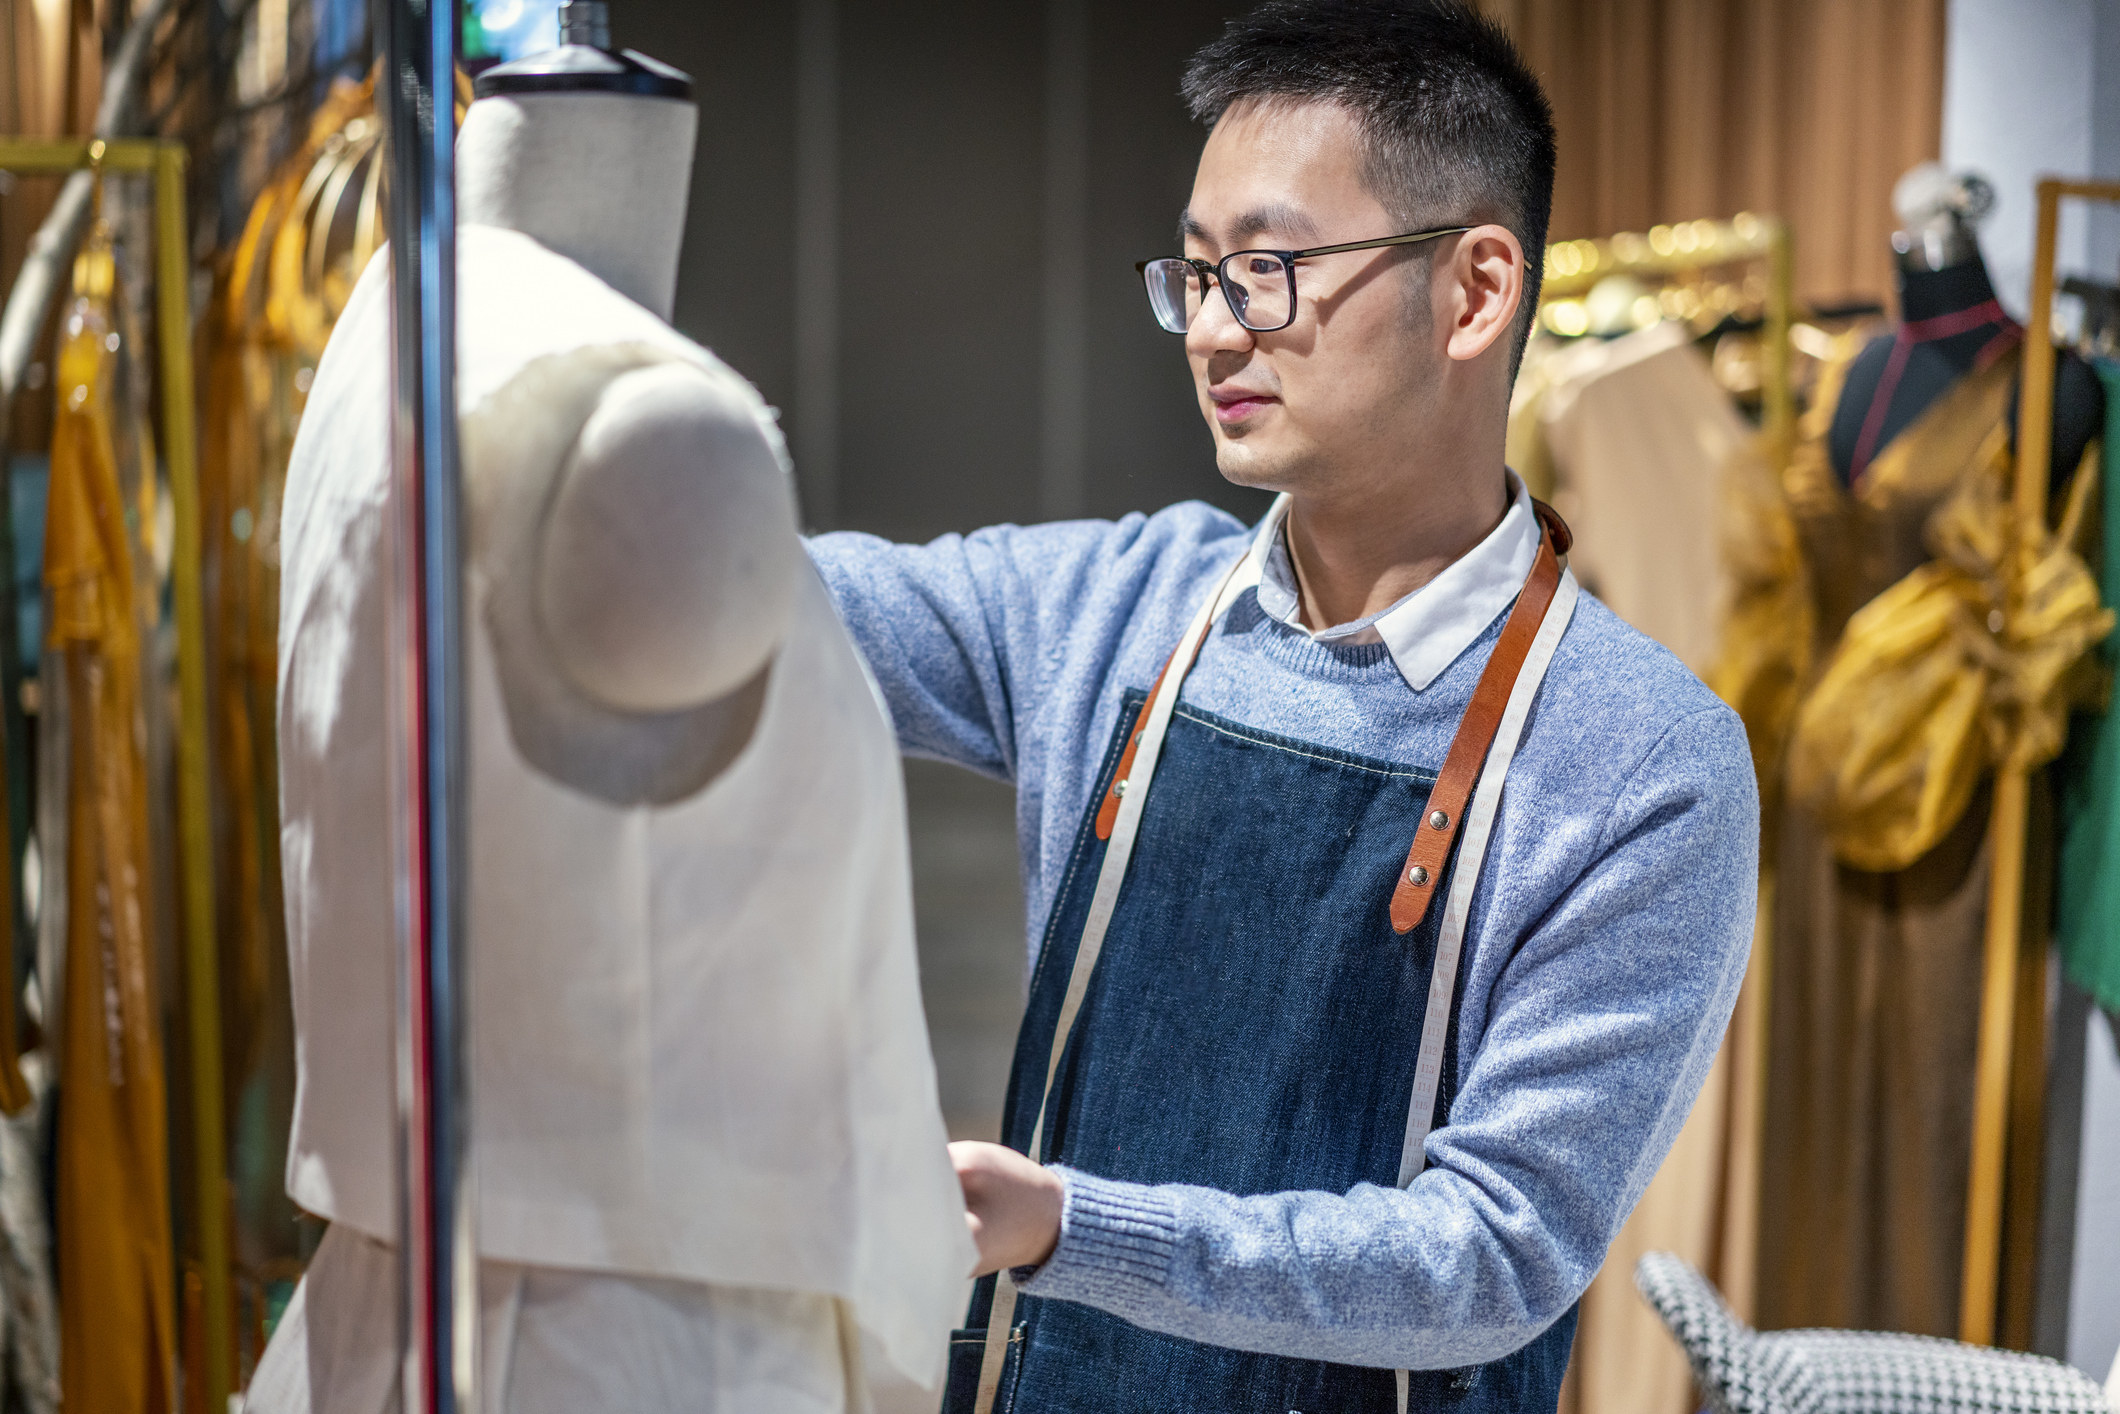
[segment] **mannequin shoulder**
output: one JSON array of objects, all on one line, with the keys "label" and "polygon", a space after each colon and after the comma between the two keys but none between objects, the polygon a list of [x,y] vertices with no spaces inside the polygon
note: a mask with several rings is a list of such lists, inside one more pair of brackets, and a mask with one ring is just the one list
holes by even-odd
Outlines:
[{"label": "mannequin shoulder", "polygon": [[793,491],[776,432],[746,384],[719,369],[664,362],[613,378],[584,424],[554,492],[541,537],[537,586],[539,617],[569,677],[594,697],[624,711],[670,711],[727,692],[758,670],[789,621],[802,562]]},{"label": "mannequin shoulder", "polygon": [[576,440],[575,455],[579,469],[594,468],[600,476],[667,478],[724,487],[755,478],[773,483],[788,493],[788,467],[778,431],[756,394],[740,378],[720,367],[670,361],[622,372],[605,386]]}]

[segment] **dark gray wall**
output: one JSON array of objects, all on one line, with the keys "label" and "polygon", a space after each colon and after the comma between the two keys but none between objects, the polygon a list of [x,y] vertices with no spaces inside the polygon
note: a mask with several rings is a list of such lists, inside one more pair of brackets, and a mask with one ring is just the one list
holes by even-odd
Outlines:
[{"label": "dark gray wall", "polygon": [[1191,0],[1153,5],[1082,0],[1007,5],[978,0],[794,0],[775,6],[694,0],[623,0],[611,8],[618,40],[686,68],[697,79],[702,125],[676,322],[751,377],[785,415],[813,528],[860,528],[907,539],[1056,514],[1114,515],[1201,496],[1250,518],[1265,500],[1219,479],[1177,341],[1151,324],[1131,264],[1170,249],[1202,137],[1175,96],[1183,59],[1242,5]]}]

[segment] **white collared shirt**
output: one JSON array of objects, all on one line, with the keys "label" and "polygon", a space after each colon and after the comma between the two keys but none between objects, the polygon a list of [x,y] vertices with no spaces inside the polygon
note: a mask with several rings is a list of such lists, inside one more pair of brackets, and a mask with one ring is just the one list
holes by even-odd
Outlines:
[{"label": "white collared shirt", "polygon": [[1529,492],[1513,472],[1508,474],[1512,502],[1499,524],[1487,537],[1425,584],[1376,614],[1321,630],[1307,630],[1300,617],[1300,591],[1285,537],[1285,503],[1279,501],[1258,528],[1250,553],[1258,573],[1257,598],[1264,613],[1324,644],[1384,643],[1405,681],[1416,691],[1424,691],[1446,667],[1475,642],[1521,590],[1535,558],[1541,535]]}]

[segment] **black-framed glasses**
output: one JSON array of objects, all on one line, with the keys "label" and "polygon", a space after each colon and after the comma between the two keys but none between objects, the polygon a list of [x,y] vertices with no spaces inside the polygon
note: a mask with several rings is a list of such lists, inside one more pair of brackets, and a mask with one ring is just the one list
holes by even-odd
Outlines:
[{"label": "black-framed glasses", "polygon": [[1245,250],[1234,252],[1213,263],[1183,256],[1137,262],[1156,321],[1165,331],[1183,335],[1203,305],[1210,283],[1220,285],[1238,323],[1252,332],[1274,332],[1293,323],[1297,306],[1295,264],[1300,260],[1325,255],[1416,243],[1470,230],[1471,226],[1459,225],[1370,240],[1297,250]]}]

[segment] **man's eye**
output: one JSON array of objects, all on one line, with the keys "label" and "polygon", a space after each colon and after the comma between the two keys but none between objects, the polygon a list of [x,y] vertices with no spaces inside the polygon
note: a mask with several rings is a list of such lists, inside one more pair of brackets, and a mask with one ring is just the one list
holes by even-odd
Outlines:
[{"label": "man's eye", "polygon": [[1271,276],[1278,273],[1281,263],[1276,259],[1268,257],[1259,257],[1252,259],[1249,263],[1249,273],[1258,276]]}]

